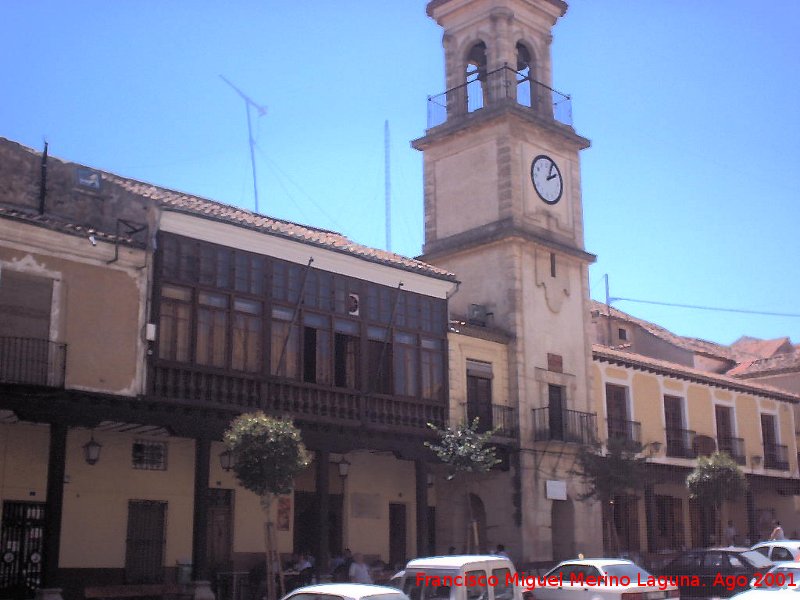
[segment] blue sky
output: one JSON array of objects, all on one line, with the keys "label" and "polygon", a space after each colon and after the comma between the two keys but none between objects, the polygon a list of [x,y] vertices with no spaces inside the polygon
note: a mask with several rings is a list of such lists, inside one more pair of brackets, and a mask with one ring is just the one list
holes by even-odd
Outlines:
[{"label": "blue sky", "polygon": [[[422,240],[422,158],[407,142],[424,134],[426,96],[444,90],[440,29],[425,15],[425,0],[259,0],[229,2],[132,0],[67,2],[8,0],[0,20],[0,135],[40,150],[46,136],[52,155],[251,209],[253,197],[244,103],[219,77],[222,73],[268,111],[254,121],[261,210],[270,215],[343,232],[361,243],[384,247],[384,120],[391,126],[393,250],[410,256],[420,253]],[[581,156],[586,248],[599,256],[589,275],[593,298],[604,298],[603,274],[609,273],[612,296],[674,303],[800,314],[797,258],[800,187],[800,78],[798,74],[800,2],[761,4],[749,1],[701,2],[694,0],[574,0],[553,33],[554,87],[573,96],[574,127],[593,143]],[[682,334],[728,343],[745,334],[765,338],[787,336],[800,343],[800,318],[689,310],[619,301],[614,306]]]}]

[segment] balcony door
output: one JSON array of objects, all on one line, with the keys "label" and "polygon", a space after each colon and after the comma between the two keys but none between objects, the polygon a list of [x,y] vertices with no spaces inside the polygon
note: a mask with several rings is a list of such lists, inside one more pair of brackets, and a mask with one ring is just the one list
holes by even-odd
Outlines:
[{"label": "balcony door", "polygon": [[683,404],[681,398],[673,396],[664,396],[664,407],[667,449],[667,456],[683,456],[687,450],[683,434],[684,427],[683,414]]},{"label": "balcony door", "polygon": [[761,424],[764,453],[764,463],[767,468],[777,468],[780,458],[778,455],[778,444],[776,424],[776,419],[775,415],[769,414],[761,414]]},{"label": "balcony door", "polygon": [[467,361],[467,419],[470,424],[475,418],[479,418],[478,430],[483,432],[493,428],[492,397],[491,385],[492,381],[492,364],[475,361]]},{"label": "balcony door", "polygon": [[625,387],[611,384],[606,384],[606,394],[608,425],[608,433],[609,437],[628,439],[631,437],[629,431],[628,420],[627,392]]},{"label": "balcony door", "polygon": [[718,442],[725,440],[730,441],[734,436],[733,427],[732,412],[731,408],[726,406],[716,405],[715,408],[715,413],[717,428]]},{"label": "balcony door", "polygon": [[719,450],[727,452],[733,459],[739,459],[742,452],[734,443],[734,437],[733,416],[731,407],[725,406],[715,405],[715,413],[717,428],[717,445]]},{"label": "balcony door", "polygon": [[548,397],[549,409],[548,414],[550,434],[550,439],[557,440],[565,440],[565,424],[564,387],[551,384],[548,387]]},{"label": "balcony door", "polygon": [[41,340],[49,340],[52,297],[52,280],[4,269],[0,285],[0,336],[5,337],[30,338]]},{"label": "balcony door", "polygon": [[47,383],[50,379],[50,344],[51,310],[53,290],[53,280],[4,269],[0,278],[0,380],[31,384]]}]

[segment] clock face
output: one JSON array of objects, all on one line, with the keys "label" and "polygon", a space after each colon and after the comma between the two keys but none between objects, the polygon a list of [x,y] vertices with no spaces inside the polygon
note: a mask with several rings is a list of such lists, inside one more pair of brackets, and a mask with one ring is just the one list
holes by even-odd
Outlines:
[{"label": "clock face", "polygon": [[563,181],[562,176],[555,162],[549,157],[545,155],[539,155],[534,158],[531,165],[531,178],[535,189],[540,198],[547,204],[555,204],[560,200],[563,190]]}]

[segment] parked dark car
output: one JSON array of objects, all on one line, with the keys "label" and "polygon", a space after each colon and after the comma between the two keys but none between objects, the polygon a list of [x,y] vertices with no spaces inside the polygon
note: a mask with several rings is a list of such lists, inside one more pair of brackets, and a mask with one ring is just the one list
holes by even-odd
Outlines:
[{"label": "parked dark car", "polygon": [[679,578],[675,583],[680,589],[681,597],[690,596],[710,597],[714,596],[729,597],[741,591],[749,589],[749,583],[756,573],[765,573],[774,564],[760,553],[746,548],[728,547],[691,550],[682,552],[660,570],[659,575]]}]

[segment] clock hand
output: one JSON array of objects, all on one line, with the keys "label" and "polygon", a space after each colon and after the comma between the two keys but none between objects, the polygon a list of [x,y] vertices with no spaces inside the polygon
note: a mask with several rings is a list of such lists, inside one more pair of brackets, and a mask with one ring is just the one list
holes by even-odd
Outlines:
[{"label": "clock hand", "polygon": [[556,177],[557,177],[557,171],[555,170],[555,166],[553,163],[551,166],[550,173],[546,179],[548,181]]}]

